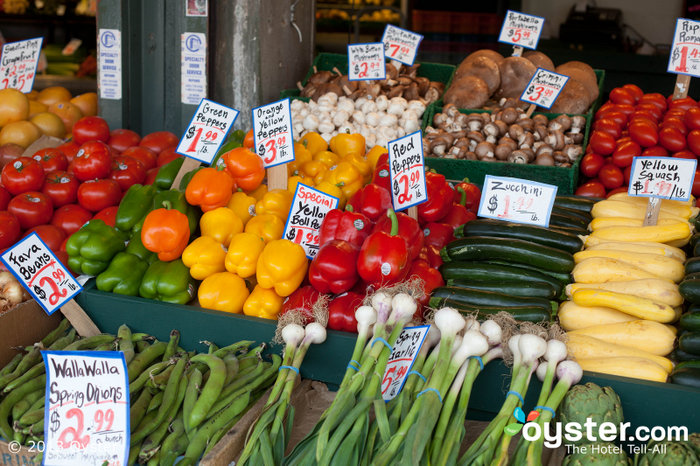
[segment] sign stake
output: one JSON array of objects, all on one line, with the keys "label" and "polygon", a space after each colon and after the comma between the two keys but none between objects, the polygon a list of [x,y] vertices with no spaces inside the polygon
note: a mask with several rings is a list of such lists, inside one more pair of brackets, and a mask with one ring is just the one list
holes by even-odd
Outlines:
[{"label": "sign stake", "polygon": [[90,318],[83,309],[75,300],[71,299],[64,304],[60,309],[62,313],[75,329],[80,336],[86,337],[98,335],[102,333],[96,325]]},{"label": "sign stake", "polygon": [[196,169],[201,165],[200,161],[192,158],[186,157],[171,186],[171,189],[178,189],[182,179],[186,174]]}]

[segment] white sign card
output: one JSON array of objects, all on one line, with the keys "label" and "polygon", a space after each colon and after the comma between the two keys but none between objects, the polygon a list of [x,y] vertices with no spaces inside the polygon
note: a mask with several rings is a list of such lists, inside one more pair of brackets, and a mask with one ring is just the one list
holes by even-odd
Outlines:
[{"label": "white sign card", "polygon": [[76,295],[82,291],[82,287],[73,277],[65,266],[57,259],[55,255],[36,233],[32,233],[5,251],[0,259],[10,271],[49,315],[53,313]]},{"label": "white sign card", "polygon": [[423,148],[421,130],[389,142],[388,147],[390,171],[390,181],[392,188],[392,201],[394,208],[397,212],[422,203],[428,200],[425,172]]},{"label": "white sign card", "polygon": [[105,99],[118,100],[122,98],[122,88],[121,31],[117,29],[99,29],[98,40],[98,85],[100,98]]},{"label": "white sign card", "polygon": [[478,212],[478,216],[517,223],[529,224],[547,227],[557,192],[557,186],[515,178],[486,175]]},{"label": "white sign card", "polygon": [[696,77],[700,77],[700,21],[696,21],[683,18],[678,18],[676,24],[673,41],[670,52],[667,72],[678,74],[684,74]]},{"label": "white sign card", "polygon": [[502,28],[500,32],[498,41],[504,43],[535,50],[537,47],[545,19],[541,17],[508,10],[506,13]]},{"label": "white sign card", "polygon": [[293,139],[290,99],[286,98],[282,100],[252,109],[252,119],[256,152],[262,159],[265,168],[291,162],[295,159]]},{"label": "white sign card", "polygon": [[388,23],[382,37],[382,42],[384,45],[384,53],[386,58],[394,60],[409,66],[412,66],[415,60],[418,48],[423,36],[414,32],[400,28]]},{"label": "white sign card", "polygon": [[628,192],[629,196],[652,197],[682,201],[689,201],[697,165],[697,159],[691,159],[668,157],[633,157]]},{"label": "white sign card", "polygon": [[380,42],[375,43],[367,43],[349,44],[347,49],[348,51],[348,80],[381,80],[386,78],[386,69],[384,53],[384,44]]},{"label": "white sign card", "polygon": [[556,100],[561,91],[569,79],[569,77],[561,74],[546,70],[542,68],[538,68],[528,84],[520,98],[520,100],[548,109],[550,109]]},{"label": "white sign card", "polygon": [[127,465],[130,436],[130,406],[127,368],[123,353],[114,351],[42,351],[46,372],[45,410],[44,425],[45,449],[42,463],[47,466],[100,465],[116,466]]},{"label": "white sign card", "polygon": [[15,42],[7,43],[3,46],[0,61],[0,89],[13,88],[25,93],[31,92],[36,74],[43,39],[42,37]]},{"label": "white sign card", "polygon": [[202,99],[189,124],[176,150],[176,153],[189,157],[207,164],[211,164],[221,146],[224,142],[238,115],[239,111],[207,99]]},{"label": "white sign card", "polygon": [[424,326],[410,327],[404,328],[394,344],[386,368],[382,382],[382,397],[386,402],[396,397],[400,392],[404,385],[408,375],[422,346],[430,326],[425,324]]},{"label": "white sign card", "polygon": [[309,259],[313,259],[316,255],[320,246],[320,240],[319,231],[325,217],[330,210],[337,208],[339,202],[338,198],[298,182],[284,231],[284,238],[301,245]]},{"label": "white sign card", "polygon": [[207,73],[206,62],[207,46],[206,35],[203,33],[197,33],[187,32],[181,35],[181,102],[187,104],[195,105],[199,104],[202,99],[206,98],[207,90]]}]

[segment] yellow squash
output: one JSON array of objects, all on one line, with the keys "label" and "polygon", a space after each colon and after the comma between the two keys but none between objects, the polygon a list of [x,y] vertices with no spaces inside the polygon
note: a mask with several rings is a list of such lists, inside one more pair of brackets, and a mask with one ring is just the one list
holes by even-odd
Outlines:
[{"label": "yellow squash", "polygon": [[646,271],[640,268],[622,261],[615,259],[600,257],[595,257],[583,260],[575,265],[572,274],[575,282],[580,283],[596,283],[614,281],[625,281],[652,278],[654,279],[659,278],[654,274]]},{"label": "yellow squash", "polygon": [[683,262],[667,257],[656,254],[651,254],[608,249],[600,249],[590,250],[591,249],[578,252],[573,255],[576,264],[586,259],[595,258],[609,258],[619,260],[637,267],[661,278],[666,278],[678,283],[685,277],[685,270]]},{"label": "yellow squash", "polygon": [[673,369],[673,363],[667,358],[655,355],[645,351],[611,343],[592,337],[585,335],[570,334],[566,342],[569,353],[576,359],[608,358],[613,357],[636,357],[649,360],[661,366],[669,374]]},{"label": "yellow squash", "polygon": [[642,297],[657,302],[666,304],[673,307],[683,304],[683,299],[678,290],[678,285],[666,279],[639,279],[641,280],[619,281],[613,281],[602,283],[592,283],[588,284],[580,283],[573,283],[566,286],[566,294],[570,299],[575,291],[583,289],[598,289]]},{"label": "yellow squash", "polygon": [[572,301],[565,301],[560,305],[558,313],[559,322],[562,328],[567,331],[576,330],[597,325],[608,324],[637,320],[636,318],[627,314],[611,308],[596,306],[582,306],[577,304]]},{"label": "yellow squash", "polygon": [[672,258],[684,263],[686,259],[686,255],[684,251],[680,249],[663,243],[653,242],[615,242],[609,241],[601,242],[592,240],[591,244],[586,244],[586,250],[616,250],[652,254],[656,254]]},{"label": "yellow squash", "polygon": [[595,372],[632,378],[660,382],[666,382],[668,375],[664,368],[648,359],[631,357],[614,357],[610,358],[582,358],[576,360],[584,371]]},{"label": "yellow squash", "polygon": [[[700,210],[695,205],[695,200],[692,196],[688,201],[679,201],[663,199],[661,203],[661,210],[683,217],[689,218],[697,215]],[[636,197],[630,196],[626,193],[617,193],[607,198],[609,200],[629,202],[642,205],[646,208],[649,198],[643,197]]]},{"label": "yellow squash", "polygon": [[679,222],[671,225],[641,226],[643,227],[610,227],[597,229],[590,234],[600,239],[605,240],[629,241],[633,242],[644,241],[651,241],[665,243],[680,240],[687,238],[691,235],[691,227],[687,222],[683,223]]},{"label": "yellow squash", "polygon": [[665,323],[672,322],[676,317],[674,308],[666,304],[658,303],[648,299],[632,295],[597,289],[580,289],[573,293],[573,301],[577,304],[584,306],[600,306],[612,308],[641,319],[650,320],[656,322]]},{"label": "yellow squash", "polygon": [[[602,228],[617,226],[622,226],[639,227],[643,226],[643,219],[622,217],[599,217],[593,219],[590,223],[588,228],[592,231]],[[657,223],[657,225],[670,225],[678,222],[678,219],[660,218]]]},{"label": "yellow squash", "polygon": [[670,353],[673,349],[675,339],[675,335],[663,324],[656,322],[645,320],[636,320],[632,321],[612,324],[599,325],[572,331],[568,334],[582,334],[603,340],[607,342],[627,346],[641,350],[660,356],[664,356]]},{"label": "yellow squash", "polygon": [[[607,199],[600,201],[593,205],[591,212],[592,218],[615,217],[623,217],[635,219],[642,219],[645,217],[648,201],[647,199],[644,203]],[[681,222],[689,220],[693,210],[687,206],[678,206],[678,208],[669,208],[662,206],[659,212],[659,219],[669,219]]]}]

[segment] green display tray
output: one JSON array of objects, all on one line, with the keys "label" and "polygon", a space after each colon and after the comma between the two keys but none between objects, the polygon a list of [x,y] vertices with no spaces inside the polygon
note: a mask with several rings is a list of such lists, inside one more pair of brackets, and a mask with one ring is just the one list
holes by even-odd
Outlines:
[{"label": "green display tray", "polygon": [[[134,297],[127,297],[97,290],[92,279],[75,299],[103,332],[116,333],[120,324],[127,324],[133,331],[149,333],[166,342],[172,328],[181,331],[181,345],[188,350],[205,350],[200,341],[207,340],[222,345],[245,339],[260,342],[271,342],[276,326],[275,321],[203,309],[187,305],[176,305]],[[611,386],[620,396],[626,420],[634,427],[641,426],[686,426],[689,432],[700,432],[700,412],[697,408],[700,390],[671,384],[665,384],[585,372],[583,381]],[[320,345],[312,345],[301,368],[301,376],[337,386],[341,381],[352,353],[356,337],[350,333],[329,331],[327,341]],[[477,379],[471,396],[469,418],[479,420],[491,419],[500,408],[508,388],[508,369],[500,362],[489,364]],[[525,399],[525,412],[534,407],[541,385],[534,379]],[[273,345],[271,351],[281,351],[281,348]]]}]

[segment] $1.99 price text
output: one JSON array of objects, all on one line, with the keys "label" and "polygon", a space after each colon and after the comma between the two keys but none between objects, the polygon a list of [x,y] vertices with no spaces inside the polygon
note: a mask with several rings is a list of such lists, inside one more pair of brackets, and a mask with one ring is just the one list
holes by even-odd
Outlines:
[{"label": "$1.99 price text", "polygon": [[180,154],[208,164],[212,162],[221,146],[224,142],[239,113],[238,111],[207,99],[202,99],[176,150]]},{"label": "$1.99 price text", "polygon": [[497,177],[486,175],[484,182],[484,188],[478,212],[478,216],[506,221],[544,226],[548,226],[550,216],[557,190],[556,186],[508,177]]}]

